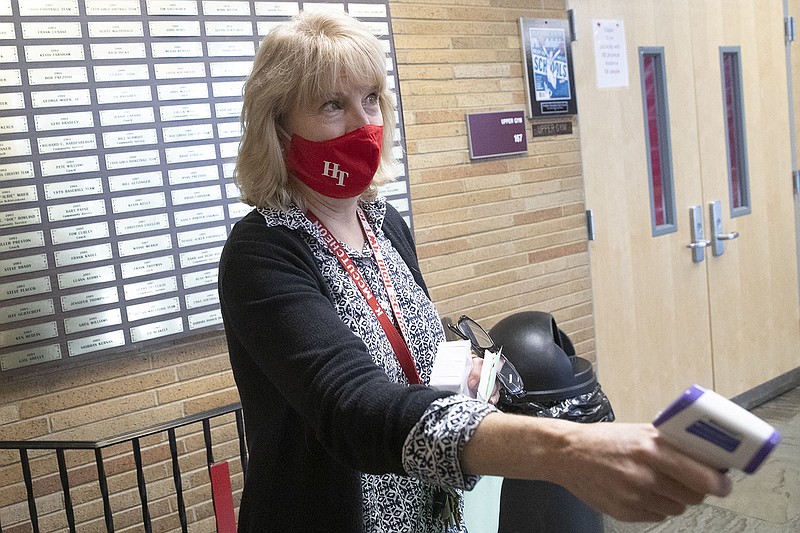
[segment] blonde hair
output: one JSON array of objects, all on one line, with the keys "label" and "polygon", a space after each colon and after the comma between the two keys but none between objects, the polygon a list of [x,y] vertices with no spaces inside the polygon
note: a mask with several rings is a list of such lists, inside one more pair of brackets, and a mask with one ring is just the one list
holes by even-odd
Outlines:
[{"label": "blonde hair", "polygon": [[285,210],[293,203],[303,207],[303,201],[289,179],[278,131],[288,112],[298,106],[305,106],[336,91],[343,79],[376,88],[384,124],[381,163],[370,187],[361,195],[362,199],[371,200],[376,196],[378,187],[392,180],[394,133],[396,124],[393,97],[386,83],[386,53],[381,43],[364,24],[344,13],[301,12],[290,21],[274,28],[262,41],[251,71],[243,86],[242,132],[234,179],[240,190],[242,201],[255,207],[269,207]]}]

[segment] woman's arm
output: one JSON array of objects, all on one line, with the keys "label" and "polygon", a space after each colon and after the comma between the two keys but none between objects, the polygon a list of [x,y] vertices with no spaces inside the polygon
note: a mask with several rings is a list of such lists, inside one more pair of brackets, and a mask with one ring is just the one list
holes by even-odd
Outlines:
[{"label": "woman's arm", "polygon": [[340,320],[308,245],[288,230],[267,227],[254,214],[238,224],[226,244],[220,263],[219,289],[226,334],[237,349],[230,352],[235,372],[240,359],[247,360],[239,366],[263,379],[237,376],[242,395],[255,400],[264,393],[257,389],[266,380],[295,412],[301,415],[327,452],[342,463],[365,472],[402,472],[401,451],[407,435],[433,401],[450,394],[420,386],[408,387],[390,382],[382,369],[375,365],[363,342]]},{"label": "woman's arm", "polygon": [[485,417],[465,447],[462,457],[462,467],[466,474],[498,475],[510,478],[546,480],[561,485],[595,509],[624,521],[659,521],[669,516],[681,514],[688,505],[700,503],[706,495],[726,496],[731,491],[731,481],[727,476],[686,456],[660,438],[659,433],[651,424],[632,424],[606,423],[582,424],[560,420],[495,413]]}]

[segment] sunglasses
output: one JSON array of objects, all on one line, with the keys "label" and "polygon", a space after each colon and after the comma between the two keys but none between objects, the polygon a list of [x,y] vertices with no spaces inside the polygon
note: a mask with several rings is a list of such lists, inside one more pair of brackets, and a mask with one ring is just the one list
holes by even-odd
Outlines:
[{"label": "sunglasses", "polygon": [[[464,340],[468,340],[477,356],[483,358],[486,351],[494,354],[500,351],[501,347],[497,346],[485,329],[472,319],[465,315],[461,315],[456,325],[448,324],[449,329]],[[497,371],[497,378],[506,394],[515,399],[523,397],[526,393],[522,379],[515,367],[504,355],[500,354],[501,365]]]}]

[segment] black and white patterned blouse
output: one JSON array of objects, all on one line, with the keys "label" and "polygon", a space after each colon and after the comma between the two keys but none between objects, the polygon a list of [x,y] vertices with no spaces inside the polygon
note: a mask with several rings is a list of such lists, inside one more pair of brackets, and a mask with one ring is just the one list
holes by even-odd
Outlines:
[{"label": "black and white patterned blouse", "polygon": [[[410,476],[362,474],[364,523],[366,532],[466,532],[464,524],[448,527],[441,514],[432,512],[435,499],[441,499],[443,486],[469,490],[478,482],[479,476],[463,476],[459,458],[464,446],[482,419],[495,409],[482,402],[457,395],[434,401],[407,437],[403,452],[403,465]],[[318,266],[331,291],[339,317],[367,346],[375,364],[383,368],[391,380],[398,383],[408,382],[384,332],[365,299],[323,241],[317,229],[297,207],[285,212],[269,209],[259,209],[269,226],[282,225],[300,232],[312,251]],[[408,331],[407,343],[415,361],[422,382],[428,384],[438,345],[445,339],[442,324],[433,304],[414,280],[407,266],[381,230],[386,208],[385,200],[380,198],[371,203],[362,203],[361,207],[376,235],[393,283]],[[365,243],[363,250],[355,250],[343,243],[344,248],[374,293],[385,312],[394,319],[388,298],[369,244]],[[463,502],[460,491],[456,491],[459,505],[463,512]]]}]

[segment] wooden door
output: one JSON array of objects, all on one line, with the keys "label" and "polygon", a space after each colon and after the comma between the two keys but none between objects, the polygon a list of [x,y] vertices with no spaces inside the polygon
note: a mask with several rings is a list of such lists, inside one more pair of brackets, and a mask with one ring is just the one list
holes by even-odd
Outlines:
[{"label": "wooden door", "polygon": [[[573,45],[587,208],[594,212],[595,240],[590,243],[590,252],[600,380],[622,420],[649,420],[687,386],[697,382],[728,396],[739,394],[800,365],[800,334],[794,216],[791,192],[786,77],[783,58],[781,0],[701,1],[684,0],[621,2],[602,0],[572,0],[578,39]],[[639,54],[640,49],[662,50],[674,195],[674,231],[653,235],[650,176]],[[721,70],[720,47],[733,47],[740,52],[750,189],[750,212],[731,217]],[[628,86],[599,89],[596,84],[593,20],[623,20],[629,78]],[[720,200],[724,232],[739,232],[739,239],[726,241],[724,255],[714,256],[707,248],[703,262],[692,261],[690,207],[700,206],[706,238],[711,235],[709,203]]]},{"label": "wooden door", "polygon": [[[785,52],[782,0],[705,0],[691,3],[691,20],[705,22],[691,25],[698,118],[700,125],[700,158],[705,203],[721,200],[724,232],[739,232],[739,238],[726,243],[724,255],[707,259],[715,389],[727,397],[739,394],[800,366],[800,311],[798,307],[796,235],[792,189],[791,132]],[[747,156],[751,196],[751,213],[732,217],[725,138],[719,133],[724,120],[719,47],[736,47],[740,48]]]},{"label": "wooden door", "polygon": [[[792,80],[792,96],[794,115],[794,125],[793,123],[795,144],[794,148],[795,162],[795,170],[800,163],[800,153],[798,153],[798,145],[800,142],[800,40],[797,40],[799,35],[795,35],[795,41],[789,44],[790,58],[790,73]],[[787,15],[793,17],[795,22],[795,33],[800,29],[800,0],[786,0]]]}]

